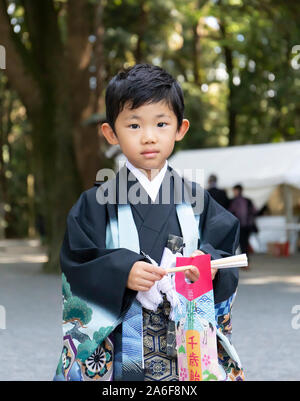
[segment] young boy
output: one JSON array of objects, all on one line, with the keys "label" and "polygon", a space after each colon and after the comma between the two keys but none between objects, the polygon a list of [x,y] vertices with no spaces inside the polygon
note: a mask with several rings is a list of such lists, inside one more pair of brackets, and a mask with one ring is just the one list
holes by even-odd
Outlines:
[{"label": "young boy", "polygon": [[[207,253],[214,259],[235,254],[239,239],[239,221],[214,201],[207,192],[194,183],[186,184],[168,164],[167,160],[173,150],[175,142],[183,139],[189,128],[189,121],[183,118],[184,104],[182,91],[176,80],[160,67],[140,64],[120,73],[111,80],[106,91],[107,122],[101,125],[102,133],[110,145],[119,144],[126,158],[126,165],[118,172],[117,177],[83,192],[68,215],[66,231],[61,251],[61,264],[63,275],[63,318],[64,344],[62,354],[54,380],[178,380],[177,356],[174,341],[175,326],[169,316],[172,306],[162,290],[163,301],[154,307],[155,299],[149,295],[166,276],[166,271],[159,265],[170,234],[183,238],[185,256]],[[229,338],[231,333],[230,312],[238,281],[237,269],[212,270],[217,329]],[[219,342],[219,360],[224,369],[225,378],[234,380],[243,379],[243,372],[234,351],[224,348]],[[200,278],[197,267],[193,267],[184,274],[192,283]],[[170,196],[166,203],[166,192]],[[192,201],[195,190],[197,196]],[[199,221],[194,217],[199,213]]]}]

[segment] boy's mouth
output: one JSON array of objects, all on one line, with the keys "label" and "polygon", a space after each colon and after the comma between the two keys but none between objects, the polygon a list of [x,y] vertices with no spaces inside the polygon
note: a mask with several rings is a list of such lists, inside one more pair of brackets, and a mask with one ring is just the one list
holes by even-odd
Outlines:
[{"label": "boy's mouth", "polygon": [[156,156],[159,152],[158,150],[150,149],[149,150],[143,151],[141,154],[147,158],[152,158]]}]

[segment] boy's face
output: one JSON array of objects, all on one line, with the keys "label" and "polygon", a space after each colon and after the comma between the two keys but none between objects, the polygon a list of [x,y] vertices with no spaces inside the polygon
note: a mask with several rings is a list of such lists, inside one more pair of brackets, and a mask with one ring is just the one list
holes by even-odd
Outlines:
[{"label": "boy's face", "polygon": [[128,103],[124,108],[115,121],[115,135],[110,125],[106,123],[102,124],[102,133],[111,145],[119,144],[124,154],[133,165],[141,170],[147,175],[149,179],[153,178],[164,165],[166,160],[171,154],[173,150],[175,141],[181,141],[189,128],[189,124],[188,120],[184,119],[180,128],[177,130],[177,117],[173,111],[166,102],[162,101],[157,103],[146,104],[134,109],[130,109]]}]

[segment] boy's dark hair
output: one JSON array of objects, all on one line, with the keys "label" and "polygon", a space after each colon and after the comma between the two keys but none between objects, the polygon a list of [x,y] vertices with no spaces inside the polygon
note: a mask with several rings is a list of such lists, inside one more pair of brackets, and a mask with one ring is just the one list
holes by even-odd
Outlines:
[{"label": "boy's dark hair", "polygon": [[184,100],[182,90],[178,82],[168,73],[162,68],[148,64],[137,64],[132,67],[120,72],[111,79],[106,90],[106,119],[115,132],[115,121],[127,102],[131,103],[131,109],[137,108],[145,104],[154,103],[161,101],[166,101],[169,106],[174,112],[177,118],[177,129],[181,126],[183,118],[184,106]]}]

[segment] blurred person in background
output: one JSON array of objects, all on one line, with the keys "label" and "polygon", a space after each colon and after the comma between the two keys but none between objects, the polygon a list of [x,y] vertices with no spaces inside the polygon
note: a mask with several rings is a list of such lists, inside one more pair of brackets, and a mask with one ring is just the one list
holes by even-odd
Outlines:
[{"label": "blurred person in background", "polygon": [[255,222],[256,213],[257,213],[252,201],[250,199],[243,196],[243,189],[242,185],[238,184],[233,187],[234,198],[230,202],[229,211],[239,219],[240,223],[240,243],[241,253],[249,253],[249,237],[252,232],[257,232],[257,228]]},{"label": "blurred person in background", "polygon": [[225,190],[224,190],[217,188],[217,176],[213,174],[211,174],[208,179],[208,191],[213,198],[215,200],[222,206],[226,209],[228,209],[230,201],[226,194]]}]

